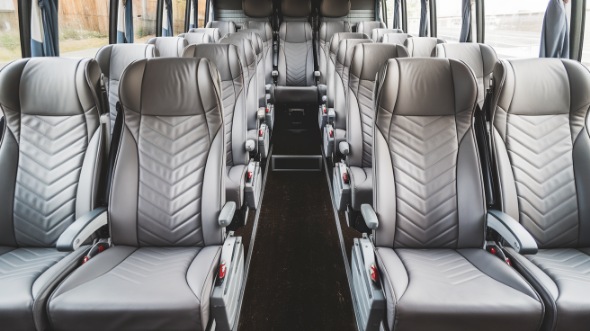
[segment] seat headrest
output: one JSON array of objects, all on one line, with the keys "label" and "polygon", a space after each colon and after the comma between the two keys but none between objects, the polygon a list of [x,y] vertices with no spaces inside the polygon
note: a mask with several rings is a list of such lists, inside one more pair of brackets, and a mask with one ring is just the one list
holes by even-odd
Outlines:
[{"label": "seat headrest", "polygon": [[268,17],[273,14],[273,0],[242,0],[242,8],[246,16],[259,18]]},{"label": "seat headrest", "polygon": [[348,15],[351,7],[351,3],[350,0],[322,0],[320,7],[320,15],[324,17],[342,17]]},{"label": "seat headrest", "polygon": [[311,13],[311,0],[281,0],[281,11],[284,16],[290,17],[294,17],[307,18]]},{"label": "seat headrest", "polygon": [[336,59],[337,63],[345,66],[346,68],[350,66],[353,53],[355,46],[362,43],[372,43],[372,40],[366,39],[346,39],[340,41],[337,53]]},{"label": "seat headrest", "polygon": [[217,28],[193,28],[189,29],[188,33],[195,33],[193,32],[201,33],[205,33],[211,36],[214,42],[218,42],[221,38],[221,33],[219,29]]},{"label": "seat headrest", "polygon": [[590,73],[582,64],[576,61],[563,59],[537,58],[533,59],[522,59],[502,60],[496,65],[493,73],[496,89],[502,84],[502,92],[498,97],[497,104],[509,114],[522,115],[550,115],[565,114],[579,110],[590,102]]},{"label": "seat headrest", "polygon": [[340,33],[335,33],[332,37],[330,41],[330,47],[329,51],[333,54],[337,54],[340,41],[342,40],[349,39],[369,39],[369,38],[366,34],[349,32],[338,32]]},{"label": "seat headrest", "polygon": [[139,59],[152,58],[156,57],[156,53],[154,45],[142,44],[112,44],[103,47],[98,51],[95,57],[100,67],[103,74],[110,79],[119,80],[124,71],[129,64]]},{"label": "seat headrest", "polygon": [[404,44],[408,50],[411,57],[432,57],[436,55],[435,49],[437,44],[446,43],[444,40],[433,37],[413,37],[405,40]]},{"label": "seat headrest", "polygon": [[188,116],[205,114],[209,117],[212,109],[218,109],[220,104],[219,89],[219,74],[214,65],[206,59],[200,58],[155,58],[136,61],[127,68],[121,79],[119,92],[120,100],[125,110],[139,113],[143,115],[160,116]]},{"label": "seat headrest", "polygon": [[220,40],[219,44],[228,44],[235,45],[237,48],[239,53],[239,57],[243,67],[248,67],[252,65],[257,62],[257,55],[252,42],[244,35],[248,34],[241,34],[235,33],[225,37]]},{"label": "seat headrest", "polygon": [[372,35],[372,31],[375,29],[380,28],[384,29],[387,28],[387,27],[384,22],[380,21],[366,21],[362,22],[357,23],[357,32],[362,33],[364,33],[370,36]]},{"label": "seat headrest", "polygon": [[195,44],[213,43],[214,41],[211,35],[208,34],[203,32],[189,32],[187,33],[183,33],[178,36],[184,38],[187,42],[188,45]]},{"label": "seat headrest", "polygon": [[364,43],[354,47],[350,67],[350,74],[362,80],[376,81],[376,76],[390,58],[399,58],[408,57],[407,51],[403,45],[384,44],[376,43]]},{"label": "seat headrest", "polygon": [[264,45],[261,37],[257,30],[251,29],[243,29],[229,36],[232,37],[243,38],[248,39],[251,41],[252,45],[254,48],[256,55],[258,55],[262,52]]},{"label": "seat headrest", "polygon": [[473,43],[444,43],[436,45],[436,56],[444,58],[452,58],[461,60],[466,63],[469,67],[473,69],[477,78],[481,78],[492,73],[497,62],[497,56],[493,48],[488,45]]},{"label": "seat headrest", "polygon": [[7,65],[0,72],[0,105],[4,108],[19,112],[23,114],[49,116],[64,116],[79,115],[99,106],[97,102],[101,73],[98,63],[93,59],[73,59],[50,57],[17,60]]},{"label": "seat headrest", "polygon": [[[377,125],[383,128],[389,128],[391,115],[420,116],[436,116],[455,115],[461,112],[474,112],[477,99],[477,86],[474,74],[470,68],[461,61],[450,59],[424,58],[402,58],[398,59],[389,59],[379,76],[379,85],[377,99],[377,107],[378,113],[376,121]],[[387,111],[380,112],[381,108]]]},{"label": "seat headrest", "polygon": [[221,81],[231,81],[241,76],[242,74],[242,70],[240,65],[240,61],[238,48],[233,44],[212,44],[190,45],[184,50],[183,58],[205,58],[216,65]]},{"label": "seat headrest", "polygon": [[381,42],[383,43],[404,45],[404,44],[407,39],[412,37],[411,35],[404,33],[385,33],[382,37]]},{"label": "seat headrest", "polygon": [[403,33],[403,30],[399,29],[387,29],[377,28],[372,31],[371,35],[371,39],[375,41],[376,42],[381,42],[384,35],[387,34]]},{"label": "seat headrest", "polygon": [[180,57],[184,48],[188,45],[187,40],[181,37],[156,37],[148,40],[147,44],[151,44],[155,46],[158,57]]}]

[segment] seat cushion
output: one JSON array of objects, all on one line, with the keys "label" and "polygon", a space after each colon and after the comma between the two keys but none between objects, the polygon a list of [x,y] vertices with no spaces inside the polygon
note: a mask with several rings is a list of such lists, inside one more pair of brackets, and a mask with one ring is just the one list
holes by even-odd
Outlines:
[{"label": "seat cushion", "polygon": [[77,266],[86,250],[82,249],[72,253],[59,252],[52,248],[22,248],[12,249],[4,247],[0,247],[0,268],[0,325],[8,330],[27,330],[46,329],[47,325],[45,313],[45,303],[48,296],[54,288],[71,270]]},{"label": "seat cushion", "polygon": [[221,246],[167,248],[161,247],[139,248],[124,246],[115,246],[98,255],[77,270],[61,284],[50,298],[48,306],[51,324],[55,329],[62,330],[182,330],[205,330],[209,317],[209,300],[214,281],[214,271],[220,255]]},{"label": "seat cushion", "polygon": [[350,167],[350,171],[352,188],[352,206],[354,210],[360,210],[360,206],[363,204],[372,204],[373,186],[373,177],[371,168],[366,168],[356,167],[352,166],[354,167]]},{"label": "seat cushion", "polygon": [[424,250],[406,249],[376,248],[377,256],[387,298],[387,322],[390,329],[398,331],[443,330],[512,330],[517,331],[538,330],[543,318],[543,306],[537,294],[517,272],[499,259],[481,249],[430,249]]},{"label": "seat cushion", "polygon": [[545,298],[548,315],[547,324],[554,330],[587,330],[590,323],[590,299],[590,248],[572,249],[547,249],[539,250],[537,254],[522,256],[517,254],[512,250],[508,251],[515,264]]}]

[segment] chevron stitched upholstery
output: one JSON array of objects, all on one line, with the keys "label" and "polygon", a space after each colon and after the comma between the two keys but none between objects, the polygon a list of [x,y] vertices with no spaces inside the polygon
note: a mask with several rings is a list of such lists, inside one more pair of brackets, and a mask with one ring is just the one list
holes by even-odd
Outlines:
[{"label": "chevron stitched upholstery", "polygon": [[279,78],[279,85],[284,86],[311,86],[314,82],[313,72],[314,67],[312,29],[310,24],[306,22],[288,22],[282,22],[279,33],[279,54],[278,58]]},{"label": "chevron stitched upholstery", "polygon": [[0,171],[3,175],[0,181],[0,294],[0,328],[21,331],[48,329],[45,308],[47,298],[56,285],[78,266],[82,255],[86,253],[85,245],[73,252],[58,252],[55,247],[57,240],[74,221],[97,206],[100,167],[102,156],[102,132],[99,126],[98,90],[101,72],[98,63],[92,59],[34,58],[15,61],[0,70],[0,113],[4,113],[6,124],[0,143]]},{"label": "chevron stitched upholstery", "polygon": [[388,60],[378,77],[373,156],[374,197],[373,205],[380,224],[374,232],[375,251],[387,303],[384,324],[393,331],[435,330],[444,331],[467,330],[491,331],[499,329],[515,331],[537,331],[543,319],[544,308],[539,296],[517,272],[503,261],[483,249],[485,236],[485,207],[482,178],[472,120],[477,101],[477,86],[474,74],[464,63],[456,60],[401,58]]},{"label": "chevron stitched upholstery", "polygon": [[84,115],[66,116],[38,116],[23,114],[21,118],[21,134],[18,172],[14,206],[15,234],[20,245],[27,246],[49,247],[54,245],[61,234],[76,219],[76,197],[79,178],[88,142]]}]

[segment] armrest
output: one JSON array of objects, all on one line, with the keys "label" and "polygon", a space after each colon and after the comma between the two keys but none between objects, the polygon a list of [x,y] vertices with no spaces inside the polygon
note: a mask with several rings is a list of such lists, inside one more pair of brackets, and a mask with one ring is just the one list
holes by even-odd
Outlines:
[{"label": "armrest", "polygon": [[350,154],[350,147],[349,143],[345,141],[341,141],[339,144],[339,150],[342,155],[347,156]]},{"label": "armrest", "polygon": [[256,146],[256,142],[252,139],[247,139],[245,143],[245,150],[249,152],[251,152],[255,150]]},{"label": "armrest", "polygon": [[379,221],[377,216],[373,208],[370,204],[362,204],[361,207],[361,214],[366,224],[369,229],[373,230],[377,229],[379,225]]},{"label": "armrest", "polygon": [[233,219],[236,209],[236,203],[232,201],[228,201],[224,206],[221,211],[219,215],[218,222],[221,227],[226,227],[230,225]]},{"label": "armrest", "polygon": [[487,216],[487,227],[494,230],[514,249],[520,254],[533,254],[537,253],[538,248],[534,239],[531,235],[521,224],[506,213],[496,210],[489,210]]},{"label": "armrest", "polygon": [[108,219],[106,206],[91,211],[79,218],[66,229],[58,239],[56,247],[57,246],[58,251],[73,251],[75,250],[100,228],[107,224]]}]

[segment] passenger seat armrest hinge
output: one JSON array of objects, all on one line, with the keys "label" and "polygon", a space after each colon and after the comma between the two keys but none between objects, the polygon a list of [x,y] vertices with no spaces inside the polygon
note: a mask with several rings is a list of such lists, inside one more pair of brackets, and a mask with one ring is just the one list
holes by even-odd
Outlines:
[{"label": "passenger seat armrest hinge", "polygon": [[536,254],[538,250],[536,242],[530,233],[516,220],[504,212],[497,210],[489,210],[487,216],[487,227],[497,232],[507,244],[520,254]]}]

